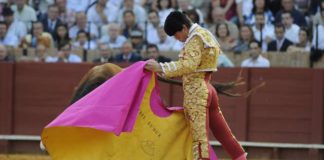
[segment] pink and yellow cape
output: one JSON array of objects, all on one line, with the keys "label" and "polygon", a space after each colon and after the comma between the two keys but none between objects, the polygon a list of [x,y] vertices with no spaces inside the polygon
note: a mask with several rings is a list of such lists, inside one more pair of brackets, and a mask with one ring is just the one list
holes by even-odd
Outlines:
[{"label": "pink and yellow cape", "polygon": [[[55,160],[156,160],[192,160],[192,138],[189,129],[182,111],[171,111],[166,109],[161,102],[155,75],[143,69],[146,62],[138,62],[125,69],[81,99],[70,106],[54,120],[44,128],[41,136],[42,141],[50,155]],[[217,160],[216,155],[211,148],[211,159]]]}]

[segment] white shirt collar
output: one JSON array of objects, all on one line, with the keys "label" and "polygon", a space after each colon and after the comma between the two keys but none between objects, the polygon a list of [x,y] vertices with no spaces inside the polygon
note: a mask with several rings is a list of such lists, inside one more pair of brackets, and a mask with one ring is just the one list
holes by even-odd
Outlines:
[{"label": "white shirt collar", "polygon": [[199,25],[196,23],[195,23],[190,27],[189,32],[189,36],[192,32],[192,31],[196,29]]}]

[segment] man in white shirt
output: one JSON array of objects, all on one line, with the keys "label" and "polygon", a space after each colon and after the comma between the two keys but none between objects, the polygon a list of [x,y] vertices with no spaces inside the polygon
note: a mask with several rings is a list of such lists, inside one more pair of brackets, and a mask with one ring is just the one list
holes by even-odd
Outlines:
[{"label": "man in white shirt", "polygon": [[82,62],[82,59],[77,55],[73,53],[71,53],[71,48],[72,48],[70,43],[66,43],[61,46],[58,47],[60,47],[59,50],[57,57],[50,57],[45,61],[50,62],[57,62],[74,63],[78,63]]},{"label": "man in white shirt", "polygon": [[156,10],[153,10],[149,11],[148,15],[149,19],[149,23],[150,22],[147,27],[147,41],[151,44],[158,44],[158,43],[160,40],[158,33],[158,29],[160,25],[160,21],[158,13]]},{"label": "man in white shirt", "polygon": [[249,44],[250,52],[250,57],[246,59],[241,63],[241,67],[266,67],[266,68],[270,67],[270,63],[268,59],[264,58],[261,54],[261,50],[259,42],[255,41],[251,41]]},{"label": "man in white shirt", "polygon": [[267,24],[265,24],[265,18],[263,13],[256,13],[256,22],[252,29],[254,33],[254,37],[257,41],[261,42],[261,31],[262,33],[262,50],[265,51],[267,50],[267,46],[275,37],[274,29],[273,25]]},{"label": "man in white shirt", "polygon": [[86,10],[95,0],[67,0],[67,9],[73,12],[85,12]]},{"label": "man in white shirt", "polygon": [[281,19],[286,31],[285,32],[285,38],[286,38],[295,44],[299,42],[299,37],[298,35],[300,28],[299,26],[293,23],[294,20],[291,14],[292,13],[288,11],[284,11],[281,15]]},{"label": "man in white shirt", "polygon": [[176,40],[172,37],[168,36],[165,32],[163,26],[160,26],[158,29],[159,38],[160,40],[158,44],[157,45],[160,51],[164,52],[169,51],[171,51]]},{"label": "man in white shirt", "polygon": [[235,0],[237,13],[239,21],[239,25],[240,24],[242,25],[244,22],[244,17],[248,17],[251,13],[253,8],[253,1],[251,0]]},{"label": "man in white shirt", "polygon": [[98,29],[96,25],[92,23],[88,23],[88,19],[84,12],[78,12],[76,15],[76,25],[70,28],[69,33],[69,35],[71,39],[75,39],[79,30],[83,30],[89,33],[90,33],[91,40],[93,38],[94,38],[98,37],[99,33],[98,34]]},{"label": "man in white shirt", "polygon": [[15,5],[12,5],[11,8],[14,12],[14,16],[16,20],[26,23],[25,24],[30,30],[31,26],[31,22],[35,21],[37,20],[36,13],[34,9],[27,5],[25,0],[15,0]]},{"label": "man in white shirt", "polygon": [[[314,27],[313,37],[312,42],[312,47],[316,48],[317,47],[319,48],[317,49],[324,50],[324,24],[321,24],[316,27]],[[318,46],[315,45],[319,44],[318,45]]]},{"label": "man in white shirt", "polygon": [[9,35],[7,31],[7,26],[5,22],[0,22],[0,44],[7,46],[16,47],[18,46],[19,42],[18,38],[14,35]]},{"label": "man in white shirt", "polygon": [[7,8],[4,8],[2,13],[4,17],[4,20],[7,25],[8,29],[8,35],[16,36],[17,37],[19,41],[24,37],[27,35],[27,26],[22,22],[18,21],[14,19],[14,13],[10,7],[5,7]]},{"label": "man in white shirt", "polygon": [[109,46],[109,48],[113,49],[117,49],[121,48],[123,44],[127,41],[126,37],[122,36],[120,32],[120,26],[116,23],[110,23],[107,28],[108,30],[108,35],[104,35],[100,40],[100,42],[105,44]]},{"label": "man in white shirt", "polygon": [[116,13],[118,13],[118,8],[113,5],[108,5],[110,4],[106,2],[109,0],[97,0],[99,1],[88,10],[87,14],[89,21],[95,24],[100,26],[106,24],[114,22],[117,22],[117,18]]},{"label": "man in white shirt", "polygon": [[124,11],[128,10],[132,10],[134,12],[136,19],[136,23],[137,23],[142,26],[143,26],[145,22],[147,19],[147,15],[145,10],[142,6],[135,4],[134,5],[134,0],[124,0],[124,2],[123,6],[119,12],[119,16],[118,21],[121,25],[123,22],[123,17]]}]

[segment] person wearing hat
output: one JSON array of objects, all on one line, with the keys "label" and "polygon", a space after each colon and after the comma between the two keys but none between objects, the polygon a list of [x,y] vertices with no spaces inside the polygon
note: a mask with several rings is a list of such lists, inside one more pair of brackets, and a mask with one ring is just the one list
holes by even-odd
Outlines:
[{"label": "person wearing hat", "polygon": [[144,39],[143,34],[142,32],[138,30],[135,30],[131,32],[130,35],[130,39],[134,49],[135,49],[136,53],[141,54],[145,47]]},{"label": "person wearing hat", "polygon": [[216,138],[222,145],[231,157],[233,160],[246,160],[246,154],[244,150],[233,135],[225,120],[219,107],[217,94],[215,90],[209,82],[213,72],[217,71],[217,60],[221,52],[219,44],[213,35],[207,30],[197,24],[193,24],[187,16],[181,12],[177,11],[173,11],[168,16],[165,22],[164,29],[169,36],[173,36],[179,41],[184,42],[184,46],[179,55],[179,60],[163,63],[159,63],[152,59],[147,61],[145,68],[168,78],[177,77],[182,77],[183,82],[184,100],[184,110],[186,118],[191,129],[193,140],[193,156],[195,160],[208,160],[210,156],[209,148],[208,129],[209,127]]}]

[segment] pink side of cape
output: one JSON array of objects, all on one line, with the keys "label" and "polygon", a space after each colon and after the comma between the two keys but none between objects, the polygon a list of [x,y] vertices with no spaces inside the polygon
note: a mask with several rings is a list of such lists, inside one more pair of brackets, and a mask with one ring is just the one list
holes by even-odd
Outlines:
[{"label": "pink side of cape", "polygon": [[125,69],[81,99],[70,106],[68,108],[46,127],[65,126],[70,126],[87,127],[114,133],[118,135],[122,132],[129,132],[133,129],[140,105],[147,86],[150,80],[152,73],[144,70],[145,62],[138,62]]}]

